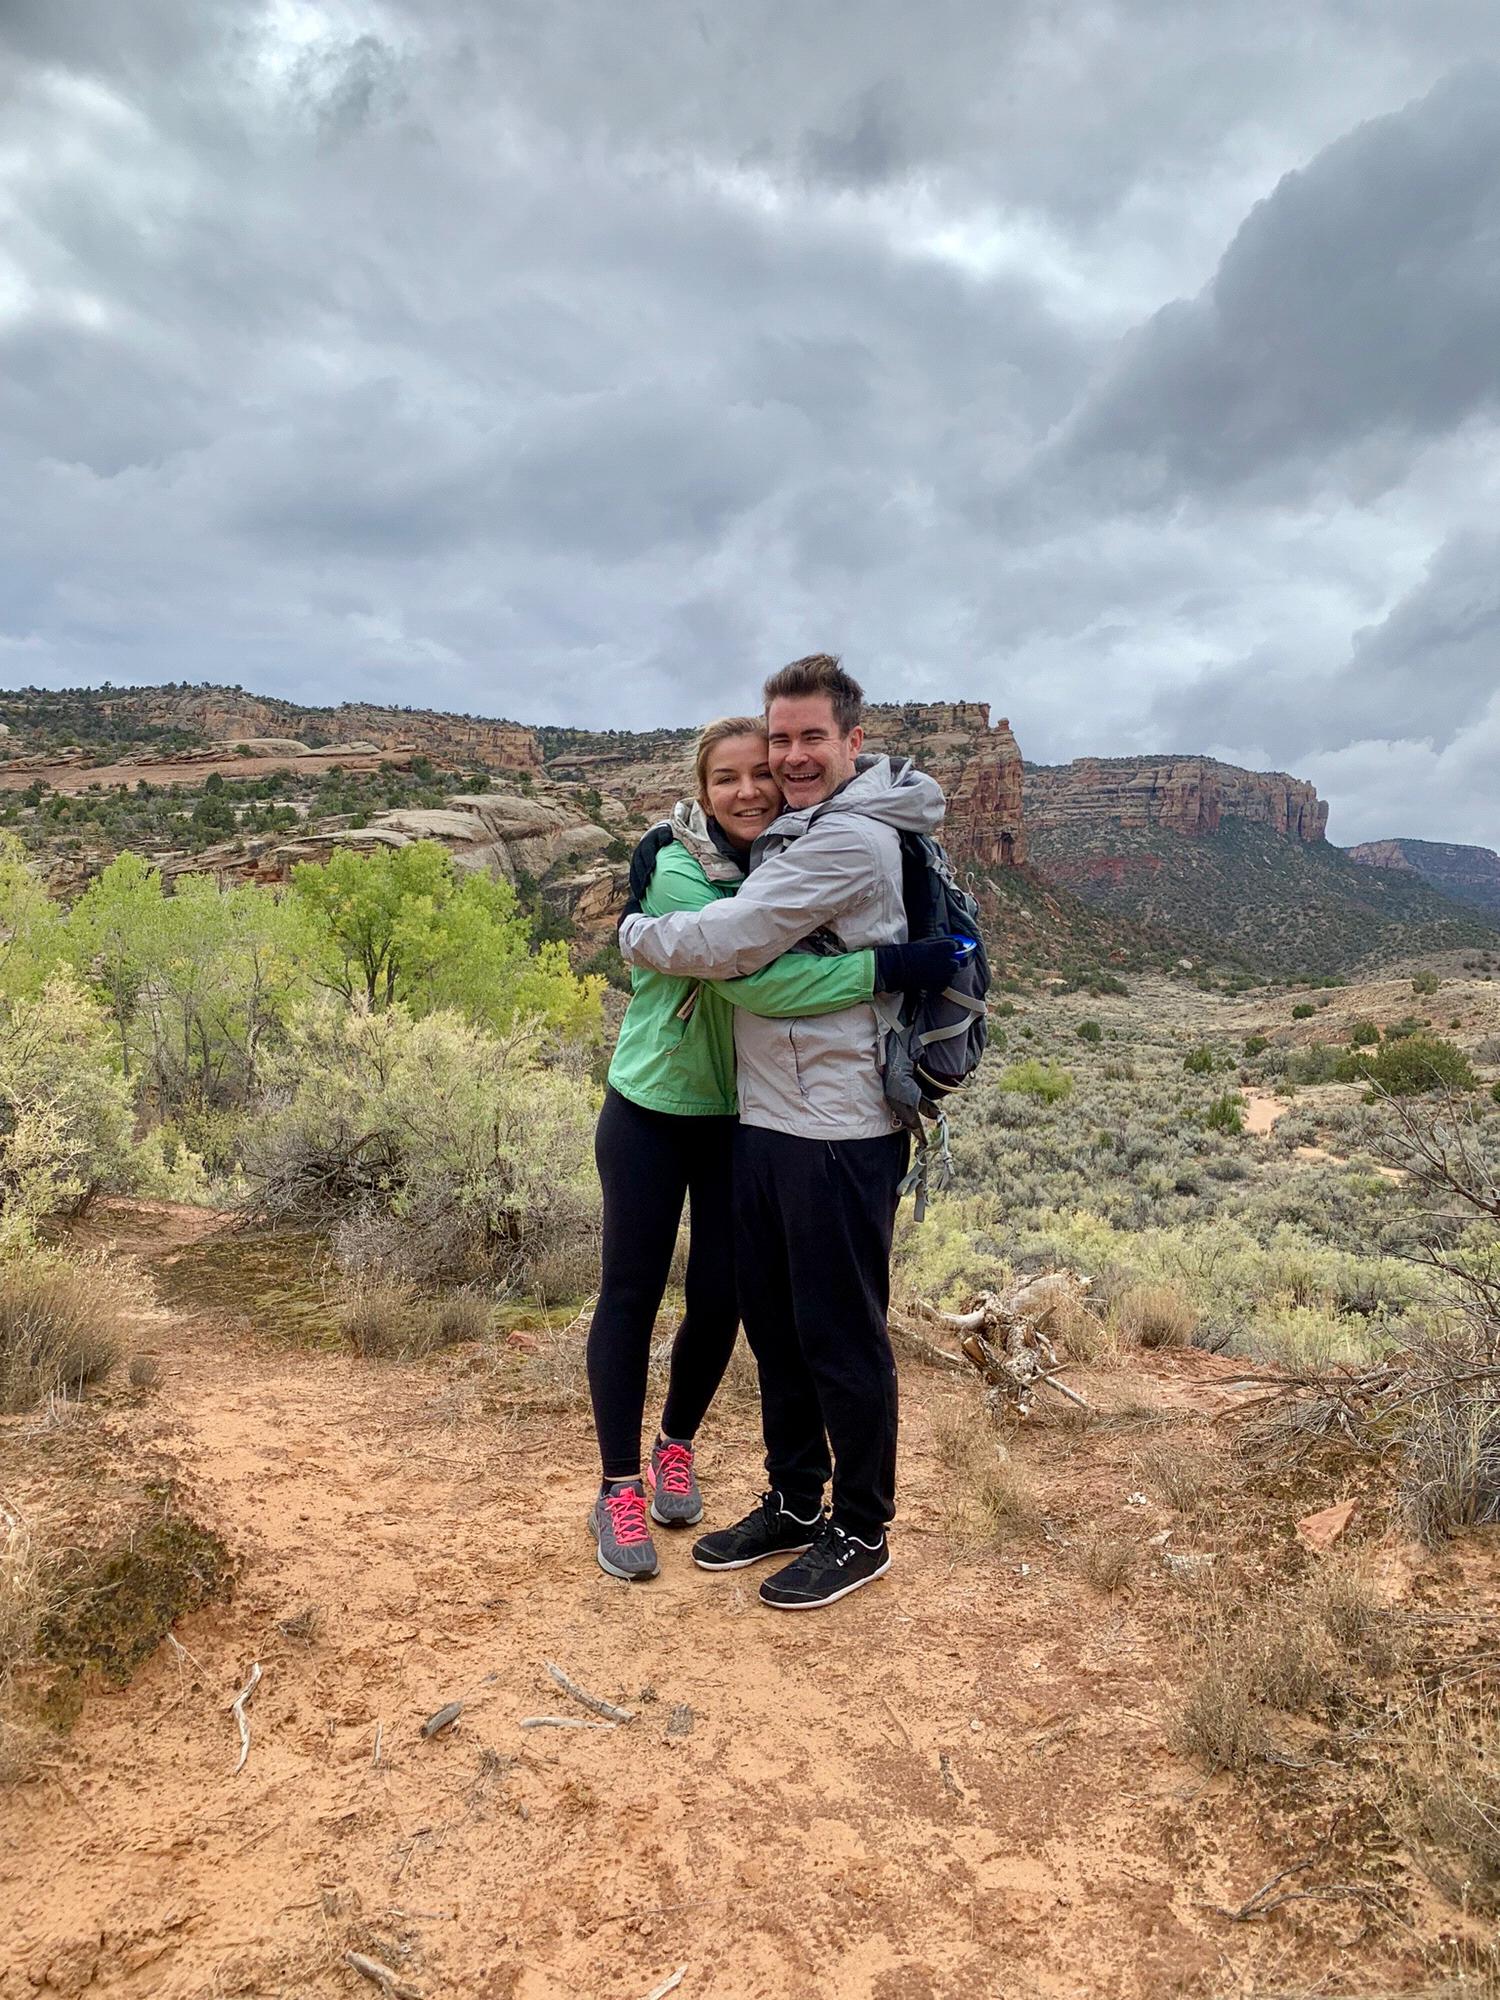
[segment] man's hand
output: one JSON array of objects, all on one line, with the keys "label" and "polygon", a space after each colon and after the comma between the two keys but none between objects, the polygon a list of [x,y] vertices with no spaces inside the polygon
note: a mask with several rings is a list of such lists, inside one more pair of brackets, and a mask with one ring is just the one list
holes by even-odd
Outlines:
[{"label": "man's hand", "polygon": [[952,936],[941,936],[904,944],[880,946],[875,949],[875,989],[879,992],[939,992],[950,983],[958,968],[971,954],[973,947],[969,941]]}]

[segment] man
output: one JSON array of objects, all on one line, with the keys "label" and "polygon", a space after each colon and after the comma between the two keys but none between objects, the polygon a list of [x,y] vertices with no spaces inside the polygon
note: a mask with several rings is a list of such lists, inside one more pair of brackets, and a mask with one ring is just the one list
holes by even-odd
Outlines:
[{"label": "man", "polygon": [[[740,1123],[735,1136],[736,1256],[742,1316],[760,1375],[769,1492],[743,1521],[699,1540],[692,1553],[701,1567],[727,1570],[786,1553],[797,1558],[761,1586],[761,1601],[780,1609],[818,1608],[873,1580],[890,1566],[885,1529],[894,1512],[898,1390],[886,1325],[891,1237],[909,1143],[884,1099],[876,1011],[867,1002],[822,1017],[773,1020],[735,1011]],[[876,990],[945,984],[956,957],[951,939],[907,945],[900,831],[932,832],[943,817],[944,799],[933,779],[860,754],[862,691],[832,655],[813,655],[786,666],[764,685],[770,762],[787,808],[754,845],[749,876],[737,895],[699,911],[625,918],[619,938],[625,958],[669,974],[716,980],[746,976],[822,931],[836,950],[877,947]],[[823,1513],[823,1491],[832,1472],[832,1518]]]}]

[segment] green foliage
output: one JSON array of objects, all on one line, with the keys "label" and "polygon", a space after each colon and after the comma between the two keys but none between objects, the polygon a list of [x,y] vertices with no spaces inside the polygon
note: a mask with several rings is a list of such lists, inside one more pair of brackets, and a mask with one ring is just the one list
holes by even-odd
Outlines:
[{"label": "green foliage", "polygon": [[596,1227],[598,1193],[592,1166],[593,1093],[582,1080],[540,1062],[540,1028],[534,1024],[502,1038],[445,1010],[416,1019],[400,1001],[377,1013],[324,1000],[297,1012],[276,1065],[280,1104],[251,1134],[246,1163],[257,1209],[269,1218],[337,1225],[336,1251],[344,1266],[417,1282],[492,1277],[520,1285],[535,1258]]},{"label": "green foliage", "polygon": [[1352,1024],[1349,1036],[1349,1047],[1356,1049],[1377,1045],[1380,1040],[1380,1031],[1374,1022],[1362,1018]]},{"label": "green foliage", "polygon": [[1205,1114],[1204,1123],[1207,1129],[1228,1134],[1240,1134],[1243,1130],[1243,1118],[1244,1100],[1237,1092],[1226,1091],[1212,1100]]},{"label": "green foliage", "polygon": [[1325,1083],[1347,1078],[1346,1061],[1335,1048],[1320,1042],[1315,1042],[1289,1054],[1285,1073],[1288,1081],[1300,1085]]},{"label": "green foliage", "polygon": [[379,848],[367,855],[340,848],[323,865],[301,864],[293,870],[293,896],[311,914],[321,939],[321,980],[342,996],[380,1010],[402,1001],[418,1014],[449,1007],[503,1032],[519,1019],[538,1018],[565,1035],[585,1036],[598,1031],[600,978],[575,978],[562,945],[552,942],[530,951],[531,923],[518,907],[515,890],[478,872],[458,878],[450,854],[435,842],[421,841],[397,849]]},{"label": "green foliage", "polygon": [[1452,1043],[1437,1037],[1414,1034],[1397,1042],[1384,1044],[1379,1050],[1354,1057],[1355,1072],[1391,1096],[1413,1095],[1439,1089],[1466,1091],[1476,1088],[1477,1080],[1466,1055]]},{"label": "green foliage", "polygon": [[0,1020],[0,1252],[31,1243],[37,1225],[54,1215],[81,1207],[101,1186],[129,1186],[132,1176],[132,1114],[129,1089],[113,1057],[108,1023],[98,1006],[65,971],[54,976],[36,998],[14,1002]]},{"label": "green foliage", "polygon": [[1296,1020],[1302,1020],[1312,1018],[1316,1010],[1312,1003],[1303,1002],[1295,1005],[1291,1010],[1291,1019]]},{"label": "green foliage", "polygon": [[1246,1038],[1243,1047],[1243,1053],[1246,1058],[1253,1058],[1264,1052],[1270,1045],[1268,1038],[1259,1034],[1253,1034]]},{"label": "green foliage", "polygon": [[1076,1032],[1079,1039],[1087,1043],[1097,1045],[1102,1041],[1102,1026],[1097,1020],[1087,1019],[1078,1024]]},{"label": "green foliage", "polygon": [[1414,994],[1425,996],[1433,995],[1438,991],[1440,983],[1438,975],[1431,971],[1422,971],[1412,978],[1412,990]]},{"label": "green foliage", "polygon": [[13,834],[0,834],[0,992],[15,999],[38,993],[64,954],[61,914],[26,861],[24,850]]},{"label": "green foliage", "polygon": [[1028,1095],[1048,1104],[1056,1103],[1070,1096],[1074,1087],[1072,1075],[1066,1070],[1034,1059],[1027,1059],[1004,1070],[998,1081],[998,1088],[1007,1093]]},{"label": "green foliage", "polygon": [[1211,1074],[1215,1066],[1215,1058],[1212,1050],[1206,1046],[1200,1045],[1189,1052],[1183,1059],[1183,1068],[1187,1073],[1195,1075]]}]

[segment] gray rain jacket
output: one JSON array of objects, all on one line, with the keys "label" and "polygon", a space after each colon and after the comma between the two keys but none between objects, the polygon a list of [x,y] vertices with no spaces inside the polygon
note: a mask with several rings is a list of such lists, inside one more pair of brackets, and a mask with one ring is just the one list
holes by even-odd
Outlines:
[{"label": "gray rain jacket", "polygon": [[[828,801],[779,817],[754,845],[749,878],[737,894],[697,911],[627,918],[620,928],[620,948],[625,958],[664,973],[692,978],[727,979],[749,975],[824,928],[845,951],[907,941],[899,833],[936,831],[946,810],[942,791],[933,779],[904,765],[894,773],[887,757],[861,756],[853,779]],[[772,1019],[735,1009],[737,1075],[741,1122],[799,1136],[828,1140],[875,1137],[898,1128],[885,1101],[880,1065],[882,1031],[872,1005],[863,1004],[816,1018]]]}]

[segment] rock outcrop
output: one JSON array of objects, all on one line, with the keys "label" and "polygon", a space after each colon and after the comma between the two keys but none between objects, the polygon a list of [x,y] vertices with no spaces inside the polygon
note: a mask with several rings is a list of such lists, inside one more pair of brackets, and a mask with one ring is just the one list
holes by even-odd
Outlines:
[{"label": "rock outcrop", "polygon": [[1031,767],[1027,774],[1027,814],[1034,833],[1084,822],[1144,828],[1159,827],[1189,837],[1212,835],[1226,817],[1264,826],[1280,838],[1307,844],[1325,839],[1328,809],[1311,784],[1282,773],[1255,773],[1208,758],[1141,758],[1119,759],[1084,758],[1059,767]]},{"label": "rock outcrop", "polygon": [[1451,899],[1493,915],[1500,914],[1500,854],[1489,848],[1473,845],[1399,838],[1358,844],[1346,850],[1348,857],[1356,863],[1418,877]]},{"label": "rock outcrop", "polygon": [[436,840],[448,850],[458,871],[482,871],[516,885],[524,881],[539,888],[550,904],[587,930],[609,923],[624,897],[624,868],[606,852],[618,836],[582,811],[576,801],[559,791],[543,797],[498,792],[454,795],[440,808],[402,808],[375,815],[363,826],[327,822],[302,834],[251,835],[162,862],[162,874],[169,883],[186,874],[207,873],[224,882],[285,883],[298,863],[322,863],[339,847],[367,853],[379,848],[400,848],[421,840]]}]

